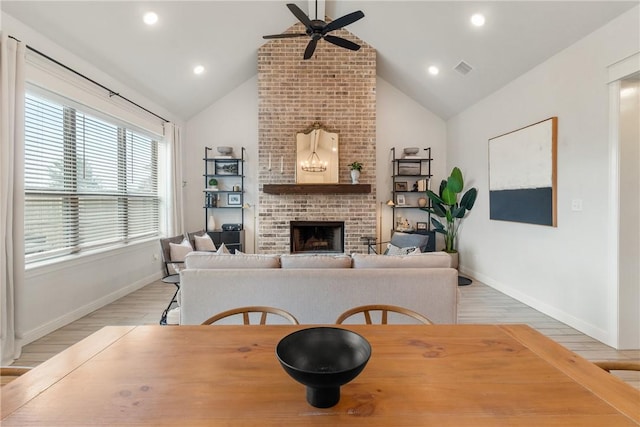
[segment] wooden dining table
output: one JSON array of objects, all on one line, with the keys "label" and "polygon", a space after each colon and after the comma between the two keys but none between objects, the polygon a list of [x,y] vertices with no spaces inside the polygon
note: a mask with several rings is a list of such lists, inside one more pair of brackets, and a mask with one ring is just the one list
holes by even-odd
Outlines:
[{"label": "wooden dining table", "polygon": [[305,387],[292,379],[280,366],[275,354],[275,346],[285,335],[311,325],[230,326],[108,326],[57,355],[1,389],[1,426],[159,426],[236,426],[348,426],[352,425],[381,426],[623,426],[640,425],[640,391],[636,389],[525,325],[339,325],[365,336],[372,346],[371,358],[361,374],[341,388],[341,400],[331,408],[321,409],[310,406],[305,399]]}]

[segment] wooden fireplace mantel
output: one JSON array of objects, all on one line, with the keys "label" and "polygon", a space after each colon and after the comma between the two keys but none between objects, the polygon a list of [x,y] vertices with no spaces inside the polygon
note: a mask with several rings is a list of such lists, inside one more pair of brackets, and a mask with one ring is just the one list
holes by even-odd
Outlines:
[{"label": "wooden fireplace mantel", "polygon": [[355,194],[364,194],[371,193],[371,184],[264,184],[263,188],[263,192],[269,194]]}]

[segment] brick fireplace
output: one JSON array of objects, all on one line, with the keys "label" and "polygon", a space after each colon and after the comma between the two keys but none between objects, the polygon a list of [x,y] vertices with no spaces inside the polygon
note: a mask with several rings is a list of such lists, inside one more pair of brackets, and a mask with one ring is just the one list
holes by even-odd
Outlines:
[{"label": "brick fireplace", "polygon": [[[356,53],[320,40],[313,58],[305,61],[302,57],[308,38],[273,39],[258,50],[259,137],[258,160],[259,199],[257,253],[288,253],[290,242],[290,221],[319,221],[344,222],[345,253],[366,252],[366,247],[361,240],[362,236],[376,235],[376,188],[375,183],[376,155],[376,52],[372,47],[343,29],[333,33],[362,45]],[[348,164],[357,160],[364,165],[360,179],[361,183],[371,184],[371,194],[267,194],[262,191],[264,184],[295,184],[296,134],[317,121],[339,135],[339,183],[346,184],[351,182]],[[293,32],[305,32],[300,23],[289,29]],[[270,157],[272,170],[267,170]]]}]

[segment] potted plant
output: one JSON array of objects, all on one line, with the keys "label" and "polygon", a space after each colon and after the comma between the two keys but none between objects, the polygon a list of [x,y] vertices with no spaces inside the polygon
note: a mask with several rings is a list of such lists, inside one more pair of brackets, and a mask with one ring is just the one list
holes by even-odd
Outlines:
[{"label": "potted plant", "polygon": [[435,232],[443,234],[445,239],[445,252],[457,255],[456,244],[456,239],[461,220],[465,217],[466,213],[471,210],[475,202],[477,195],[477,188],[472,188],[466,191],[459,201],[459,195],[463,192],[464,185],[463,176],[461,171],[458,167],[454,167],[449,177],[441,182],[438,195],[429,189],[426,193],[431,202],[432,207],[425,207],[420,209],[447,220],[444,224],[436,218],[432,217],[431,221],[434,227]]},{"label": "potted plant", "polygon": [[218,183],[217,179],[213,178],[211,178],[210,180],[209,178],[208,184],[210,189],[216,191],[218,190]]},{"label": "potted plant", "polygon": [[347,165],[349,166],[352,180],[352,184],[357,184],[360,182],[358,181],[363,164],[359,162],[355,161]]}]

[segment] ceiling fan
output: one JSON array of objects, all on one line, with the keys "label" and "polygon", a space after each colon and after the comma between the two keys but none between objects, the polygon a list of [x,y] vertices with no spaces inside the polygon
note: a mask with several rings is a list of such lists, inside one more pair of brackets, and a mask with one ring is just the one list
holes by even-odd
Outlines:
[{"label": "ceiling fan", "polygon": [[[290,3],[286,5],[296,18],[306,27],[306,33],[289,33],[263,36],[264,39],[271,39],[301,37],[307,36],[311,38],[305,50],[303,58],[306,60],[312,57],[319,39],[323,39],[340,47],[355,51],[360,50],[360,45],[343,38],[327,34],[332,31],[340,29],[364,17],[364,13],[360,11],[353,12],[343,16],[329,23],[319,19],[312,20],[295,4]],[[316,18],[317,18],[317,0],[316,2]]]}]

